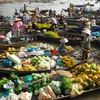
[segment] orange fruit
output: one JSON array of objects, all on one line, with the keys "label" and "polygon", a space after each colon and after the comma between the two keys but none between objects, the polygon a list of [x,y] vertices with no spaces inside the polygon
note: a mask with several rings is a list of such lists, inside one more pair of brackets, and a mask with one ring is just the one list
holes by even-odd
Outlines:
[{"label": "orange fruit", "polygon": [[93,75],[92,74],[88,74],[88,76],[90,79]]},{"label": "orange fruit", "polygon": [[77,79],[76,77],[76,82],[80,83],[81,84],[85,81],[81,80],[83,79],[79,77]]},{"label": "orange fruit", "polygon": [[83,75],[82,80],[83,78],[83,82],[84,81],[88,79],[88,76],[87,75]]},{"label": "orange fruit", "polygon": [[99,78],[97,77],[99,76],[95,75],[91,78],[95,81]]}]

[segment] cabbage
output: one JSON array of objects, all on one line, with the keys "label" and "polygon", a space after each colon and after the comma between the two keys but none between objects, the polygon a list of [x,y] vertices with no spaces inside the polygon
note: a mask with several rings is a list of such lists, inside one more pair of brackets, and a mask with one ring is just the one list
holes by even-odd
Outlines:
[{"label": "cabbage", "polygon": [[61,94],[60,83],[59,81],[52,81],[50,84],[50,86],[54,92],[54,93],[58,95]]}]

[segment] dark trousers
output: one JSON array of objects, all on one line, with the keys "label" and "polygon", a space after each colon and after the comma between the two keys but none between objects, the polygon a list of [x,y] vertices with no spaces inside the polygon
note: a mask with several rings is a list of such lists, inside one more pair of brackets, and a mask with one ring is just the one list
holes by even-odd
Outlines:
[{"label": "dark trousers", "polygon": [[33,29],[37,30],[37,26],[34,24],[32,24],[32,29]]},{"label": "dark trousers", "polygon": [[52,24],[51,27],[52,28],[55,26],[56,29],[56,24]]}]

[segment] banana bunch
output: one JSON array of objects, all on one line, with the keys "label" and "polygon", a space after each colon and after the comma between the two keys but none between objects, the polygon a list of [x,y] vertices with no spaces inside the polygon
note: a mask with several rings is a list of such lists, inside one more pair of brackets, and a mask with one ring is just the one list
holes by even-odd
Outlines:
[{"label": "banana bunch", "polygon": [[25,64],[22,66],[14,66],[13,68],[20,71],[36,71],[36,68],[30,64]]},{"label": "banana bunch", "polygon": [[60,35],[59,37],[58,33],[50,31],[46,31],[48,32],[44,32],[44,35],[47,35],[53,38],[60,38]]},{"label": "banana bunch", "polygon": [[41,29],[46,28],[46,29],[51,27],[51,24],[37,24],[38,29]]}]

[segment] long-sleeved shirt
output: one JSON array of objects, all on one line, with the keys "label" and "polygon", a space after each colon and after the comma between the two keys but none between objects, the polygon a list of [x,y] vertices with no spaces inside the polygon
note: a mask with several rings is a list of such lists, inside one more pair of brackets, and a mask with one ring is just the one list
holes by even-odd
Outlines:
[{"label": "long-sleeved shirt", "polygon": [[14,32],[20,32],[20,23],[19,22],[15,22],[13,25],[13,27],[12,27]]}]

